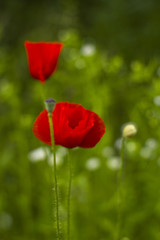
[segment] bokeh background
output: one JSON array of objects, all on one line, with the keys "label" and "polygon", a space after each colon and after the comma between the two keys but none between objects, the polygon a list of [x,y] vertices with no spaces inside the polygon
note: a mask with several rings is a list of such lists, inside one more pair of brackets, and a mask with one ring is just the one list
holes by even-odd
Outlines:
[{"label": "bokeh background", "polygon": [[[64,47],[60,57],[57,71],[46,83],[44,87],[47,98],[52,97],[58,101],[66,101],[80,103],[85,107],[99,114],[106,124],[106,133],[94,149],[74,149],[71,154],[73,167],[72,208],[72,239],[79,240],[114,240],[117,221],[117,176],[120,165],[120,150],[121,128],[126,122],[133,122],[137,125],[138,133],[134,138],[127,140],[125,151],[125,166],[124,183],[125,195],[123,201],[123,218],[121,224],[121,239],[126,240],[160,240],[160,151],[159,146],[160,132],[160,0],[127,0],[87,0],[83,1],[77,0],[31,0],[6,0],[0,2],[0,240],[45,240],[56,239],[55,235],[53,210],[54,206],[53,196],[50,154],[49,148],[35,138],[32,132],[33,123],[36,117],[44,107],[41,96],[41,84],[29,75],[28,66],[24,44],[24,40],[37,41],[60,41],[64,43]],[[62,233],[64,237],[66,230],[66,196],[68,175],[67,154],[66,148],[57,147],[57,156],[58,174],[60,193]]]}]

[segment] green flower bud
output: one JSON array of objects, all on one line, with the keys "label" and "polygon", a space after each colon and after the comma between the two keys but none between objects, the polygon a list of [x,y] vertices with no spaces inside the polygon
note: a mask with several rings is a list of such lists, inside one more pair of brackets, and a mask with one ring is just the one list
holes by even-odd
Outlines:
[{"label": "green flower bud", "polygon": [[45,101],[46,108],[49,113],[52,113],[56,104],[56,101],[54,99],[50,98],[46,100]]}]

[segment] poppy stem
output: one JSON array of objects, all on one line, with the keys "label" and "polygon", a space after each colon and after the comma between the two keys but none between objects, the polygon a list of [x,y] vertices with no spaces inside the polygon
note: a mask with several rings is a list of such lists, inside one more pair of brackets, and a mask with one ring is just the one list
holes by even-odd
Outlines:
[{"label": "poppy stem", "polygon": [[52,113],[48,112],[49,124],[50,128],[51,140],[51,144],[53,145],[51,145],[53,156],[53,162],[54,172],[54,176],[55,192],[55,199],[56,211],[56,215],[57,231],[57,239],[60,240],[60,232],[59,215],[59,208],[58,191],[57,175],[56,168],[56,154],[54,140],[53,124],[52,119]]},{"label": "poppy stem", "polygon": [[117,197],[118,209],[118,213],[117,230],[117,235],[116,239],[119,240],[121,237],[121,229],[122,225],[121,227],[122,221],[122,211],[123,195],[123,188],[122,183],[123,179],[124,175],[123,177],[124,163],[124,158],[125,142],[125,137],[122,137],[121,148],[120,156],[121,158],[121,163],[118,174],[118,184]]},{"label": "poppy stem", "polygon": [[70,240],[70,215],[71,215],[70,211],[70,207],[71,191],[72,175],[72,166],[70,156],[70,150],[68,150],[68,167],[69,171],[68,169],[69,181],[68,187],[67,202],[67,240]]},{"label": "poppy stem", "polygon": [[39,84],[39,90],[41,94],[42,100],[44,103],[46,98],[45,95],[45,91],[44,84]]}]

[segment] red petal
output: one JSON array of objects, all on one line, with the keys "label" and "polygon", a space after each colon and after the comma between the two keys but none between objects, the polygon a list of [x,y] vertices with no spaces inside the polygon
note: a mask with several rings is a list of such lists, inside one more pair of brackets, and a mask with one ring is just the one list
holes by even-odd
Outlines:
[{"label": "red petal", "polygon": [[48,113],[46,109],[45,110],[41,112],[39,116],[37,117],[35,123],[34,121],[33,131],[36,137],[43,142],[49,145],[51,145],[50,129],[49,126]]},{"label": "red petal", "polygon": [[59,55],[63,46],[63,44],[61,43],[56,43],[36,42],[32,42],[26,41],[25,44],[26,49],[28,58],[29,67],[30,73],[32,77],[41,81],[41,82],[45,82],[46,79],[50,77],[52,73],[56,70]]},{"label": "red petal", "polygon": [[[57,145],[61,145],[68,148],[72,148],[77,146],[81,143],[88,132],[92,127],[93,125],[93,121],[90,121],[86,127],[86,122],[88,118],[88,114],[87,113],[82,117],[83,112],[84,108],[81,105],[72,103],[63,102],[61,103],[56,104],[56,107],[53,113],[54,130],[55,140],[55,144]],[[74,116],[73,114],[74,111]]]},{"label": "red petal", "polygon": [[105,132],[105,125],[103,121],[97,114],[92,112],[94,119],[94,125],[85,137],[81,144],[80,143],[80,147],[89,148],[93,147],[98,143]]}]

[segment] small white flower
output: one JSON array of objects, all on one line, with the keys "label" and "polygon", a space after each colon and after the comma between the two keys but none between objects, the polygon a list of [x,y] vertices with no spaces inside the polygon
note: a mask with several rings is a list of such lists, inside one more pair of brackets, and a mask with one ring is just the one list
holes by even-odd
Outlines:
[{"label": "small white flower", "polygon": [[42,161],[48,156],[49,152],[48,148],[46,147],[42,147],[35,149],[30,152],[29,151],[28,157],[31,162],[35,162]]},{"label": "small white flower", "polygon": [[[36,162],[45,160],[46,157],[47,159],[49,164],[52,165],[53,163],[53,154],[48,147],[41,147],[39,148],[38,148],[32,151],[28,154],[28,157],[31,162]],[[64,147],[59,147],[56,152],[56,161],[57,165],[61,165],[63,163],[63,159],[65,155],[66,157],[67,151]]]},{"label": "small white flower", "polygon": [[112,170],[116,170],[120,169],[121,165],[121,161],[120,157],[116,156],[114,156],[112,157],[107,160],[107,164],[108,168],[110,168]]},{"label": "small white flower", "polygon": [[[65,156],[67,155],[67,151],[66,148],[62,147],[59,147],[56,152],[56,162],[57,166],[62,164]],[[49,159],[49,164],[52,165],[53,165],[53,154],[50,154]]]},{"label": "small white flower", "polygon": [[96,49],[95,45],[91,44],[86,44],[82,46],[81,51],[82,55],[85,56],[91,56],[95,54],[96,50]]},{"label": "small white flower", "polygon": [[100,167],[100,163],[99,158],[94,157],[89,159],[88,159],[86,163],[86,168],[91,171],[93,171],[99,168]]}]

